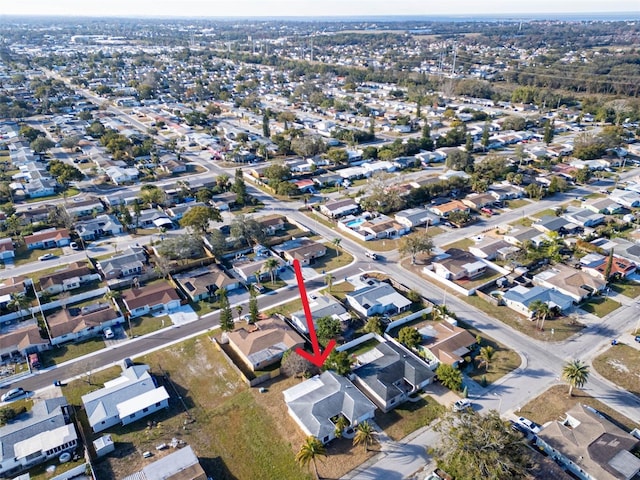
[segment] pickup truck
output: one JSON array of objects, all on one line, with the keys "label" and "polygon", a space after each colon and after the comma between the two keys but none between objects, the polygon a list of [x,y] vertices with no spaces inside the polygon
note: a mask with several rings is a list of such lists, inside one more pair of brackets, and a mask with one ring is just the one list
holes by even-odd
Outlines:
[{"label": "pickup truck", "polygon": [[371,259],[376,260],[378,259],[378,255],[375,253],[370,251],[366,251],[365,254],[365,256]]}]

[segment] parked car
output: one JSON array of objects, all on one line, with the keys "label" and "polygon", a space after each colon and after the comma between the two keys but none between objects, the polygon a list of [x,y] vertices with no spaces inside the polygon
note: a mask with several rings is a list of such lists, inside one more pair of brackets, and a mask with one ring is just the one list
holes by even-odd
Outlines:
[{"label": "parked car", "polygon": [[106,339],[111,339],[115,337],[115,335],[113,331],[110,327],[106,327],[103,331],[104,337]]},{"label": "parked car", "polygon": [[38,257],[38,260],[43,261],[49,260],[54,258],[57,257],[53,254],[51,253],[47,253]]},{"label": "parked car", "polygon": [[77,242],[72,242],[71,241],[70,246],[73,250],[79,250],[80,248]]},{"label": "parked car", "polygon": [[22,396],[26,393],[23,388],[19,387],[10,390],[1,396],[0,399],[1,401],[6,402],[14,400]]},{"label": "parked car", "polygon": [[493,211],[492,209],[486,207],[482,207],[484,208],[481,208],[481,212],[486,215],[491,216],[492,216],[494,212]]},{"label": "parked car", "polygon": [[636,335],[635,337],[635,341],[640,343],[640,335]]},{"label": "parked car", "polygon": [[455,412],[459,412],[463,411],[472,407],[472,404],[468,399],[464,398],[466,399],[461,399],[457,401],[453,404],[453,411]]},{"label": "parked car", "polygon": [[370,251],[366,251],[365,254],[365,256],[373,260],[377,260],[378,259],[378,255],[375,253]]},{"label": "parked car", "polygon": [[538,433],[541,429],[540,425],[539,425],[534,422],[523,417],[519,417],[517,421],[520,425],[522,425],[534,433]]}]

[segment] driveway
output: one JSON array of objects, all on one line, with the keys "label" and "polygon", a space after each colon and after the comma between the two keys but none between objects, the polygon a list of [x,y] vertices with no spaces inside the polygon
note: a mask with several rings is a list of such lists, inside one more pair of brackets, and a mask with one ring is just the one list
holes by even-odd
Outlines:
[{"label": "driveway", "polygon": [[190,305],[182,305],[179,309],[168,314],[173,324],[177,326],[192,322],[198,320],[199,318],[198,314],[194,311]]}]

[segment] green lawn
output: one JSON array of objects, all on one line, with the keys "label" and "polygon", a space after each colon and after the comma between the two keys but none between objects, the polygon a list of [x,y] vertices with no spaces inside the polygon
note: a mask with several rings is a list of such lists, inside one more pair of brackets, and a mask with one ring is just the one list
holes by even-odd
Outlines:
[{"label": "green lawn", "polygon": [[40,353],[42,363],[45,367],[60,364],[66,361],[92,353],[105,348],[105,341],[100,337],[95,337],[79,343],[69,343],[58,347],[54,347],[50,350],[44,351]]},{"label": "green lawn", "polygon": [[580,304],[580,308],[588,313],[591,313],[601,318],[616,310],[621,304],[610,298],[600,297],[591,297],[586,301]]},{"label": "green lawn", "polygon": [[210,313],[219,309],[219,305],[217,301],[213,301],[211,302],[207,300],[203,300],[198,302],[189,302],[194,311],[200,316]]},{"label": "green lawn", "polygon": [[319,258],[316,258],[313,264],[313,268],[319,273],[332,271],[345,266],[351,263],[353,259],[353,256],[341,248],[337,248],[331,244],[325,244],[326,249],[327,251],[325,255]]},{"label": "green lawn", "polygon": [[621,281],[610,284],[610,286],[615,292],[620,293],[625,296],[631,298],[635,298],[640,296],[640,284],[633,281],[623,282]]},{"label": "green lawn", "polygon": [[268,309],[265,313],[268,315],[274,315],[275,313],[279,313],[288,317],[293,313],[298,311],[302,309],[302,303],[300,299],[297,299],[290,302]]},{"label": "green lawn", "polygon": [[640,382],[637,381],[640,376],[640,351],[627,345],[621,344],[609,347],[605,352],[601,354],[593,360],[592,364],[596,371],[601,375],[617,385],[635,395],[640,395]]},{"label": "green lawn", "polygon": [[466,250],[469,247],[474,245],[476,243],[471,239],[467,238],[463,238],[455,242],[453,242],[442,247],[443,251],[444,250],[451,248],[457,248],[462,250]]},{"label": "green lawn", "polygon": [[73,187],[71,187],[66,190],[66,195],[63,195],[63,193],[57,193],[57,194],[44,197],[30,198],[25,200],[26,203],[32,203],[39,202],[44,200],[48,200],[66,198],[70,198],[79,194],[81,191]]},{"label": "green lawn", "polygon": [[394,440],[398,441],[414,431],[429,424],[443,415],[446,409],[429,396],[421,397],[419,401],[415,402],[408,401],[400,405],[393,410],[387,413],[382,413],[378,410],[376,411],[375,418],[376,423],[384,430],[386,434]]},{"label": "green lawn", "polygon": [[[26,247],[22,246],[15,250],[14,265],[17,266],[40,261],[37,258],[47,253],[50,253],[58,257],[63,256],[63,250],[60,248],[56,248],[43,250],[39,249],[29,250]],[[56,262],[59,260],[55,258],[41,263],[45,269],[48,261],[50,266],[51,262]],[[57,268],[61,268],[59,265]]]},{"label": "green lawn", "polygon": [[553,209],[546,209],[544,210],[543,210],[532,215],[534,216],[532,217],[541,218],[545,216],[556,216],[556,211]]},{"label": "green lawn", "polygon": [[[168,315],[158,317],[154,317],[150,315],[146,315],[132,319],[131,320],[131,329],[130,336],[132,337],[141,336],[172,325],[172,323]],[[128,331],[128,326],[126,323],[125,326]]]},{"label": "green lawn", "polygon": [[509,208],[511,209],[515,209],[529,205],[531,205],[531,201],[524,199],[516,199],[512,200],[508,200],[507,203]]},{"label": "green lawn", "polygon": [[344,300],[346,298],[346,294],[350,292],[354,291],[354,287],[351,283],[342,281],[342,282],[333,284],[330,291],[328,287],[322,290],[321,289],[321,293],[326,294],[330,294],[336,298],[340,300]]},{"label": "green lawn", "polygon": [[376,338],[372,338],[351,349],[347,350],[348,354],[355,357],[373,349],[379,344],[378,340]]}]

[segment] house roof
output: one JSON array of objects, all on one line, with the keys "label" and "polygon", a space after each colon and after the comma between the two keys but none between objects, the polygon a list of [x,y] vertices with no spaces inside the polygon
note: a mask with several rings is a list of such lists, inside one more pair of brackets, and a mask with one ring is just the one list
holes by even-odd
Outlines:
[{"label": "house roof", "polygon": [[393,305],[400,310],[409,306],[412,302],[395,290],[392,286],[385,282],[374,282],[374,283],[347,294],[347,297],[367,310],[375,305],[383,305],[381,306]]},{"label": "house roof", "polygon": [[233,269],[238,272],[242,272],[246,279],[247,278],[254,274],[264,272],[264,265],[268,259],[273,258],[277,259],[279,266],[285,263],[280,257],[274,256],[257,256],[252,259],[245,258],[247,259],[240,260],[233,262]]},{"label": "house roof", "polygon": [[5,239],[0,239],[0,252],[13,251],[15,250],[14,243],[13,245],[13,240],[10,238],[3,238]]},{"label": "house roof", "polygon": [[133,288],[124,292],[122,298],[129,310],[134,310],[141,307],[147,306],[151,307],[162,304],[166,304],[171,301],[180,300],[180,297],[174,288],[167,282],[161,280],[161,282],[137,288]]},{"label": "house roof", "polygon": [[24,237],[25,244],[28,245],[46,241],[51,240],[59,241],[66,238],[70,238],[69,230],[65,228],[61,229],[54,229],[43,231],[29,235]]},{"label": "house roof", "polygon": [[353,199],[347,198],[349,199],[344,199],[332,201],[326,203],[322,205],[323,209],[333,212],[333,211],[337,211],[346,207],[358,207],[358,205]]},{"label": "house roof", "polygon": [[276,214],[272,215],[269,215],[255,219],[264,228],[272,226],[276,226],[285,225],[286,221],[284,216]]},{"label": "house roof", "polygon": [[123,480],[206,480],[207,476],[200,464],[191,446],[187,445],[147,465],[142,470],[124,478]]},{"label": "house roof", "polygon": [[43,275],[39,281],[42,288],[47,288],[51,286],[60,284],[65,280],[77,277],[89,275],[92,273],[86,262],[74,262],[62,269],[56,271],[48,275]]},{"label": "house roof", "polygon": [[76,308],[70,307],[55,311],[54,313],[47,313],[46,318],[51,337],[56,338],[71,333],[77,333],[92,327],[101,327],[103,323],[117,318],[121,315],[112,308],[110,303],[99,303],[80,308]]},{"label": "house roof", "polygon": [[485,264],[479,261],[479,259],[469,252],[456,248],[449,248],[444,253],[445,257],[434,261],[433,263],[437,263],[450,272],[456,274],[467,270],[471,266],[475,266],[476,263],[480,262],[482,266],[486,266]]},{"label": "house roof", "polygon": [[118,273],[127,268],[132,267],[142,267],[147,258],[143,247],[139,247],[131,246],[121,254],[97,263],[98,266],[105,275],[112,273]]},{"label": "house roof", "polygon": [[503,298],[523,305],[528,308],[533,303],[537,301],[541,301],[547,304],[552,308],[557,307],[563,310],[569,307],[573,302],[573,298],[554,289],[538,285],[530,288],[519,285],[510,289],[505,292]]},{"label": "house roof", "polygon": [[602,480],[609,480],[631,478],[640,471],[640,460],[629,452],[640,444],[640,440],[627,433],[606,419],[592,408],[578,404],[566,413],[567,417],[564,422],[555,421],[544,427],[537,435],[540,439],[579,466],[593,477]]},{"label": "house roof", "polygon": [[309,434],[321,439],[334,433],[335,426],[331,419],[341,414],[352,423],[369,412],[374,413],[376,406],[346,378],[338,375],[331,371],[326,371],[321,374],[286,390],[283,393],[285,401],[288,407]]},{"label": "house roof", "polygon": [[40,330],[36,323],[0,334],[0,352],[4,352],[8,353],[14,350],[24,351],[28,346],[45,345],[49,344],[48,340],[41,337]]},{"label": "house roof", "polygon": [[247,328],[241,328],[227,334],[230,342],[234,344],[239,351],[254,365],[283,353],[297,345],[303,345],[305,340],[284,322],[276,319],[270,318],[259,322]]},{"label": "house roof", "polygon": [[556,265],[534,276],[534,280],[542,281],[546,282],[559,290],[563,291],[581,298],[591,293],[591,289],[601,291],[606,285],[605,281],[586,273],[561,264]]},{"label": "house roof", "polygon": [[399,385],[403,380],[416,387],[425,381],[434,377],[434,373],[421,361],[402,347],[390,342],[379,344],[373,349],[358,357],[358,361],[367,361],[363,365],[355,369],[353,373],[385,402],[394,398],[405,391]]},{"label": "house roof", "polygon": [[428,349],[437,357],[440,362],[450,364],[461,361],[464,356],[468,354],[470,346],[476,343],[475,338],[465,329],[450,324],[446,322],[433,322],[419,330],[423,338],[422,346]]},{"label": "house roof", "polygon": [[433,207],[432,206],[432,210],[436,211],[442,214],[449,213],[454,211],[461,210],[465,211],[468,210],[468,206],[461,201],[457,200],[452,200],[452,201]]},{"label": "house roof", "polygon": [[[173,277],[192,298],[204,293],[208,293],[212,290],[224,288],[228,286],[237,284],[238,280],[224,270],[224,268],[216,264],[211,264],[207,266],[176,275]],[[212,289],[214,285],[217,289]]]}]

